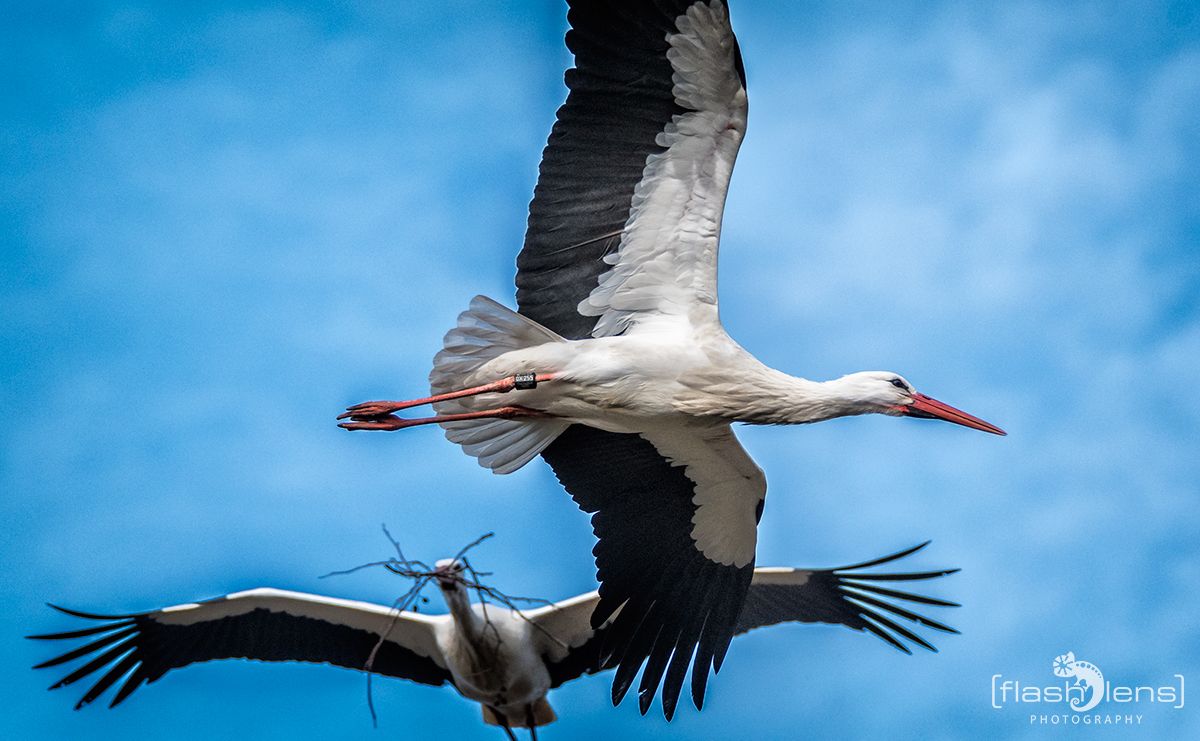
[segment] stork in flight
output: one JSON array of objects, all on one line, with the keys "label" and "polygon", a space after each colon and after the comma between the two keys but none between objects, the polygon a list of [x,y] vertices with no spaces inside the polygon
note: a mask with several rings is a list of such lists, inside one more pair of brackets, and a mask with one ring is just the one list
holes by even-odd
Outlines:
[{"label": "stork in flight", "polygon": [[[800,424],[869,413],[939,419],[1002,436],[1000,428],[923,394],[897,373],[867,370],[820,383],[766,367],[729,337],[719,321],[716,286],[718,239],[728,183],[747,124],[747,99],[741,55],[722,0],[569,0],[567,44],[576,61],[565,77],[569,91],[544,151],[516,279],[519,314],[485,297],[475,297],[433,361],[430,397],[398,402],[368,402],[349,407],[340,426],[353,430],[392,430],[439,422],[450,439],[495,473],[509,473],[541,453],[580,507],[593,515],[600,598],[592,623],[601,626],[623,607],[611,630],[618,669],[612,693],[618,703],[644,663],[639,693],[643,710],[663,679],[663,711],[670,717],[693,655],[692,697],[700,708],[710,667],[720,669],[753,573],[757,528],[766,492],[765,476],[732,434],[731,423]],[[437,416],[404,420],[393,412],[432,403]]]},{"label": "stork in flight", "polygon": [[[67,686],[98,672],[99,678],[77,703],[76,710],[92,702],[124,678],[109,704],[115,708],[143,683],[153,683],[170,670],[198,662],[229,658],[326,663],[436,685],[449,683],[466,698],[482,704],[484,722],[500,727],[514,740],[513,728],[528,728],[536,740],[536,728],[557,719],[546,698],[548,691],[580,676],[610,668],[603,655],[607,629],[593,630],[590,617],[600,597],[594,592],[520,613],[492,604],[471,603],[459,560],[447,559],[436,563],[436,578],[450,613],[438,617],[365,603],[269,588],[255,589],[200,602],[129,615],[97,615],[54,607],[65,614],[105,623],[80,630],[29,637],[42,640],[97,638],[34,668],[48,668],[76,660],[89,659],[50,688]],[[958,569],[911,573],[869,573],[862,570],[901,559],[927,545],[923,544],[882,558],[834,569],[756,568],[744,607],[733,629],[738,633],[787,621],[833,623],[872,633],[908,654],[908,642],[933,651],[933,646],[894,617],[953,634],[957,630],[907,609],[895,601],[950,607],[956,603],[879,586],[877,582],[914,581],[942,577]]]}]

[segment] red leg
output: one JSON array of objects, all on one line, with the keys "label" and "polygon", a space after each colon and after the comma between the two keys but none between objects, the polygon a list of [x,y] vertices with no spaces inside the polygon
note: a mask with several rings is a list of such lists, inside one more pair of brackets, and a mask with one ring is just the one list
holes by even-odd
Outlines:
[{"label": "red leg", "polygon": [[352,419],[356,421],[366,421],[376,418],[383,418],[397,411],[413,407],[488,393],[506,393],[515,389],[534,388],[537,383],[552,380],[555,374],[520,374],[487,384],[457,391],[405,401],[373,401],[361,403],[350,407],[336,419]]},{"label": "red leg", "polygon": [[413,419],[404,419],[391,415],[361,420],[357,419],[340,423],[339,427],[349,430],[377,430],[392,431],[416,426],[446,422],[478,419],[497,418],[511,419],[516,418],[541,418],[552,416],[538,410],[517,406],[505,406],[497,409]]}]

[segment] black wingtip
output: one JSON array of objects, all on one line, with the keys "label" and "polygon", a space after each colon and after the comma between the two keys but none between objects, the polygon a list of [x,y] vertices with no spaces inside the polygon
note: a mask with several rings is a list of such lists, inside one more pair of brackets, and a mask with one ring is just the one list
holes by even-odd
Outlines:
[{"label": "black wingtip", "polygon": [[865,593],[840,588],[843,597],[861,608],[870,612],[869,606],[886,611],[917,624],[947,633],[954,632],[954,629],[936,620],[909,610],[898,604],[891,603]]},{"label": "black wingtip", "polygon": [[614,707],[619,706],[627,692],[633,680],[630,681],[619,683],[615,681],[611,689],[611,700]]},{"label": "black wingtip", "polygon": [[932,543],[932,540],[927,540],[916,545],[894,553],[866,561],[833,569],[831,571],[837,572],[862,569],[887,563],[904,558],[923,549]]},{"label": "black wingtip", "polygon": [[937,652],[935,647],[920,636],[914,632],[897,623],[889,617],[877,612],[871,612],[863,616],[865,620],[870,620],[879,624],[884,628],[893,632],[913,643],[932,652]]},{"label": "black wingtip", "polygon": [[113,698],[108,707],[112,709],[124,702],[143,682],[148,676],[144,664],[135,669],[128,677],[122,686]]},{"label": "black wingtip", "polygon": [[654,696],[654,692],[650,691],[639,693],[638,700],[640,715],[645,716],[653,703]]},{"label": "black wingtip", "polygon": [[833,572],[838,578],[849,581],[854,580],[887,581],[913,581],[935,579],[954,573],[957,569],[945,570],[922,572],[887,573],[877,574],[850,574],[838,572]]},{"label": "black wingtip", "polygon": [[694,705],[698,711],[702,711],[704,703],[709,667],[707,662],[702,663],[694,661],[692,669],[691,695]]},{"label": "black wingtip", "polygon": [[871,622],[870,617],[864,616],[863,623],[866,630],[879,638],[896,649],[907,655],[912,655],[912,651],[885,630]]},{"label": "black wingtip", "polygon": [[849,589],[859,592],[870,593],[903,601],[933,606],[953,608],[962,607],[960,603],[913,593],[884,588],[877,585],[860,581],[853,581],[842,579],[840,583],[840,589],[844,590]]},{"label": "black wingtip", "polygon": [[662,703],[663,716],[667,722],[672,722],[675,713],[678,696],[677,694],[673,697],[671,697],[664,695]]},{"label": "black wingtip", "polygon": [[640,665],[640,661],[630,661],[627,656],[618,667],[614,680],[611,693],[613,705],[616,706],[622,702],[636,677]]},{"label": "black wingtip", "polygon": [[107,615],[102,615],[78,611],[67,608],[47,602],[46,606],[65,614],[76,617],[95,620],[124,620],[134,618],[138,616],[137,614]]},{"label": "black wingtip", "polygon": [[56,633],[27,635],[25,638],[35,640],[57,640],[81,638],[118,630],[135,624],[135,620],[130,620],[114,622],[79,630]]}]

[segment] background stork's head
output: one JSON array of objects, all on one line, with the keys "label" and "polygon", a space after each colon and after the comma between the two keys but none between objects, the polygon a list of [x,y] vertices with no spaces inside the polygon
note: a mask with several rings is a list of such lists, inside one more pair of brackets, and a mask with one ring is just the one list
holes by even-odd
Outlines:
[{"label": "background stork's head", "polygon": [[461,560],[455,559],[442,559],[435,562],[434,574],[438,582],[439,587],[444,591],[455,589],[461,582],[460,575],[465,568],[465,564]]},{"label": "background stork's head", "polygon": [[865,371],[844,376],[840,381],[853,397],[856,402],[868,407],[870,411],[896,416],[908,416],[943,420],[998,435],[1007,435],[1003,430],[987,422],[916,391],[908,381],[898,374],[886,371]]}]

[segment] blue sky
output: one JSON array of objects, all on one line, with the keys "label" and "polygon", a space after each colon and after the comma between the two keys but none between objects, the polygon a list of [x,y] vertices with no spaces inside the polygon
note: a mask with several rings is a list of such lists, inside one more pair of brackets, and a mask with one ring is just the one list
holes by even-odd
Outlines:
[{"label": "blue sky", "polygon": [[[430,429],[390,435],[345,434],[332,419],[347,403],[420,392],[441,336],[476,292],[512,303],[512,274],[541,150],[563,92],[565,10],[556,3],[362,3],[354,9],[211,2],[201,7],[99,2],[86,5],[5,3],[0,46],[0,495],[5,707],[3,737],[209,738],[249,732],[267,738],[498,738],[455,693],[386,680],[375,683],[381,730],[371,733],[361,675],[325,667],[216,663],[177,671],[115,710],[71,711],[77,690],[44,691],[57,675],[27,669],[55,651],[19,636],[76,627],[42,606],[47,600],[95,612],[142,610],[266,584],[389,603],[404,586],[382,572],[319,580],[319,574],[388,555],[378,524],[385,521],[413,554],[434,560],[488,529],[498,533],[476,556],[506,591],[559,598],[594,588],[590,528],[540,461],[509,477],[493,477]],[[1004,440],[922,421],[856,418],[803,428],[743,429],[740,435],[771,481],[758,563],[821,566],[863,560],[932,537],[914,566],[964,568],[930,589],[965,605],[944,617],[964,635],[935,637],[942,653],[902,656],[870,637],[831,627],[787,626],[738,640],[702,714],[684,710],[673,724],[607,703],[610,677],[589,678],[551,694],[561,718],[545,738],[758,736],[1043,737],[1064,731],[1031,725],[1023,709],[989,707],[991,675],[1050,684],[1050,659],[1068,650],[1100,666],[1113,683],[1157,684],[1177,673],[1200,682],[1200,456],[1200,394],[1193,392],[1200,351],[1200,21],[1195,4],[736,3],[732,9],[749,76],[752,115],[726,211],[721,272],[722,316],[731,334],[770,365],[816,379],[877,367],[901,372],[920,389],[1007,428]],[[1071,735],[1196,736],[1200,718],[1192,708],[1145,707],[1138,729],[1068,729]]]}]

